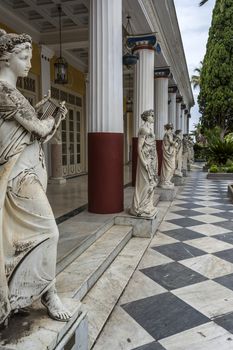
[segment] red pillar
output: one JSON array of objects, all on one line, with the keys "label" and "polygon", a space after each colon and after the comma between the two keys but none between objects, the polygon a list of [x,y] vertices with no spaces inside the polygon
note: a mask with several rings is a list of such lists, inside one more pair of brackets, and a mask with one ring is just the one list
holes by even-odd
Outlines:
[{"label": "red pillar", "polygon": [[124,141],[123,133],[98,132],[92,132],[88,134],[88,210],[95,213],[102,214],[114,213],[123,211],[123,139]]}]

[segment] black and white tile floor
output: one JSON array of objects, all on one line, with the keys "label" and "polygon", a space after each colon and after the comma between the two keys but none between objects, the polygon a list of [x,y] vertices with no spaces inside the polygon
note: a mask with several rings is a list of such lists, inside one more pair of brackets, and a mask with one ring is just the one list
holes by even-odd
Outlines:
[{"label": "black and white tile floor", "polygon": [[175,199],[143,259],[120,300],[97,342],[95,349],[149,350],[227,350],[233,349],[233,205],[227,197],[227,183],[223,181],[215,181],[207,180],[205,174],[195,170],[189,179],[180,195]]}]

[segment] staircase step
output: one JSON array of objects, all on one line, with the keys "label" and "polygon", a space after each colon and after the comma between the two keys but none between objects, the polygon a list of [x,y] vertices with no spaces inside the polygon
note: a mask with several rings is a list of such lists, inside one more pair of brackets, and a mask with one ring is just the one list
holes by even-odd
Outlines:
[{"label": "staircase step", "polygon": [[128,226],[114,225],[84,252],[59,274],[56,280],[56,286],[59,293],[62,297],[69,297],[81,300],[91,288],[128,242],[132,236],[132,227]]},{"label": "staircase step", "polygon": [[[108,230],[114,225],[114,221],[112,217],[111,219],[106,222],[102,224],[91,234],[87,235],[87,238],[85,238],[80,242],[78,239],[77,241],[73,240],[70,245],[70,242],[68,242],[71,247],[64,248],[64,246],[66,243],[66,230],[63,229],[64,233],[60,236],[58,248],[58,252],[60,256],[58,259],[56,272],[58,274],[64,270],[68,266],[77,258],[97,240]],[[79,232],[83,232],[83,222],[75,222],[75,226],[73,223],[70,225],[70,221],[75,219],[71,219],[61,224],[64,225],[68,225],[70,231],[70,226],[74,227],[72,231]],[[72,236],[76,237],[78,235],[71,231]],[[65,253],[61,254],[60,250]],[[81,226],[79,230],[80,224]]]},{"label": "staircase step", "polygon": [[90,350],[94,345],[113,309],[119,299],[141,259],[150,242],[150,240],[146,238],[139,238],[133,237],[124,248],[105,272],[88,293],[82,301],[83,306],[86,310],[88,314],[89,347]]}]

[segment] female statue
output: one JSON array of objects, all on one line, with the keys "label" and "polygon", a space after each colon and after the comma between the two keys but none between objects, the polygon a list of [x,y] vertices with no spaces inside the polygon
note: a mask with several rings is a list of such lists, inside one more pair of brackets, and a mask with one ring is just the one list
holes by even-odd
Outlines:
[{"label": "female statue", "polygon": [[154,114],[153,110],[149,110],[142,113],[141,117],[144,123],[139,130],[138,135],[138,158],[136,178],[136,182],[134,196],[132,206],[130,211],[132,215],[143,217],[152,217],[156,214],[157,210],[154,206],[154,191],[157,184],[157,158],[155,138],[154,131]]},{"label": "female statue", "polygon": [[161,171],[160,183],[160,187],[165,189],[169,189],[174,187],[174,185],[171,181],[172,178],[174,174],[175,168],[176,152],[176,148],[177,148],[179,143],[177,138],[173,136],[173,124],[169,123],[164,126],[165,130],[165,134],[164,134],[162,150],[163,150],[163,157]]},{"label": "female statue", "polygon": [[26,77],[31,66],[32,49],[31,38],[25,34],[17,35],[0,30],[0,325],[4,322],[9,316],[32,304],[33,301],[39,298],[47,309],[49,316],[60,321],[67,321],[71,315],[61,302],[56,292],[55,285],[56,256],[57,252],[58,230],[50,205],[46,196],[47,176],[42,143],[52,137],[67,112],[65,106],[61,103],[56,121],[52,115],[41,121],[35,110],[21,93],[16,88],[17,77]]},{"label": "female statue", "polygon": [[178,144],[176,152],[176,162],[175,171],[175,175],[181,177],[183,176],[182,171],[183,152],[183,148],[182,137],[183,139],[182,131],[183,130],[179,129],[175,131],[175,136],[176,134]]}]

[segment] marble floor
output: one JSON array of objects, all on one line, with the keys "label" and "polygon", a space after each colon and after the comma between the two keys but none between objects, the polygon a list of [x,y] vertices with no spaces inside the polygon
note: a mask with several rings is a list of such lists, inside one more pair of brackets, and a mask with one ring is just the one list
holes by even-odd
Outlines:
[{"label": "marble floor", "polygon": [[194,170],[188,179],[182,192],[176,197],[144,256],[94,346],[94,350],[233,350],[233,205],[227,196],[227,181],[206,180],[206,174],[198,170]]}]

